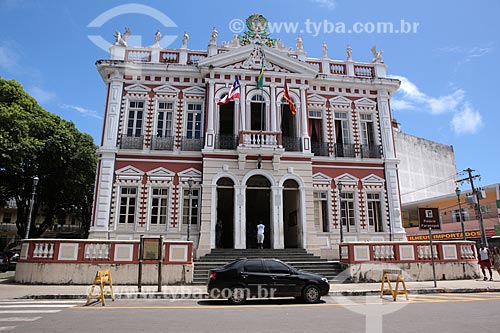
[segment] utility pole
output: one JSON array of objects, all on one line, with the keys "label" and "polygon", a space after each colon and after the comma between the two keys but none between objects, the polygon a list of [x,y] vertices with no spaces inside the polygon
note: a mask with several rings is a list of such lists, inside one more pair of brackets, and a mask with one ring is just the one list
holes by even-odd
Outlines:
[{"label": "utility pole", "polygon": [[476,171],[470,168],[467,168],[467,169],[463,171],[468,173],[468,177],[461,179],[457,180],[457,182],[459,182],[468,181],[471,185],[472,192],[476,199],[475,207],[477,212],[477,216],[479,221],[481,236],[481,242],[488,248],[488,244],[486,235],[484,227],[482,212],[481,213],[480,198],[479,193],[476,189],[474,185],[474,179],[481,177],[478,175],[471,175],[473,174],[471,173]]}]

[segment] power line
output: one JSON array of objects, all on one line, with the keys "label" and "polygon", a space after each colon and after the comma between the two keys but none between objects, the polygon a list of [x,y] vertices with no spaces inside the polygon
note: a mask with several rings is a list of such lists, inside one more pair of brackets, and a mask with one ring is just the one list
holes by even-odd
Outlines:
[{"label": "power line", "polygon": [[446,182],[450,180],[451,179],[453,179],[463,173],[464,172],[458,172],[446,178],[435,183],[430,184],[424,187],[420,188],[407,192],[401,194],[401,196],[417,192],[428,188],[433,187]]}]

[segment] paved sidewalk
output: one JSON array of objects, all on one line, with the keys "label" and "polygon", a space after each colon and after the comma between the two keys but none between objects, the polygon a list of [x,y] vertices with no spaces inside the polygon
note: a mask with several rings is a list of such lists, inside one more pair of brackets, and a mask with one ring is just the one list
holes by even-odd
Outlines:
[{"label": "paved sidewalk", "polygon": [[[33,285],[19,284],[14,281],[13,274],[7,273],[0,273],[0,299],[86,299],[91,285]],[[494,281],[470,280],[437,281],[437,287],[434,287],[434,281],[414,282],[406,282],[406,284],[409,294],[458,293],[500,292],[500,279],[496,273]],[[171,299],[178,298],[207,298],[206,287],[202,285],[190,286],[162,286],[162,292],[158,292],[157,286],[142,286],[142,292],[138,292],[137,286],[116,285],[113,287],[116,299],[124,298],[128,299],[143,298]],[[331,284],[330,295],[356,296],[367,295],[379,295],[382,283],[347,283],[345,284]]]}]

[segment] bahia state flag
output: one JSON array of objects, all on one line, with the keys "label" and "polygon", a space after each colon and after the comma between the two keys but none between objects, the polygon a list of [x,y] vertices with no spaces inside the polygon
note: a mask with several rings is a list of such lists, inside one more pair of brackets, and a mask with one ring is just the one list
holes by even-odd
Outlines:
[{"label": "bahia state flag", "polygon": [[288,101],[291,113],[294,115],[296,114],[296,109],[292,99],[291,98],[289,94],[288,87],[285,79],[284,92],[284,98]]},{"label": "bahia state flag", "polygon": [[227,104],[229,102],[235,99],[240,97],[240,85],[237,77],[235,80],[228,94],[217,103],[219,105]]}]

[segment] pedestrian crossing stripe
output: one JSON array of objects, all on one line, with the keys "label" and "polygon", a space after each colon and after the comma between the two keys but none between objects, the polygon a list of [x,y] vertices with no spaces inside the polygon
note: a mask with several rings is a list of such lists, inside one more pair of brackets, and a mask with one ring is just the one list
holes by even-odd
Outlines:
[{"label": "pedestrian crossing stripe", "polygon": [[43,318],[38,316],[39,317],[14,317],[4,318],[0,318],[0,322],[31,322]]},{"label": "pedestrian crossing stripe", "polygon": [[5,308],[41,308],[39,307],[48,308],[58,308],[71,307],[75,305],[71,304],[22,304],[10,305],[6,305],[0,304],[0,309]]},{"label": "pedestrian crossing stripe", "polygon": [[44,313],[57,313],[61,311],[62,310],[0,310],[0,314],[25,314]]},{"label": "pedestrian crossing stripe", "polygon": [[6,326],[4,327],[0,327],[0,332],[5,332],[14,330],[17,327],[15,326]]}]

